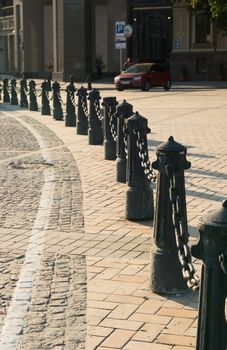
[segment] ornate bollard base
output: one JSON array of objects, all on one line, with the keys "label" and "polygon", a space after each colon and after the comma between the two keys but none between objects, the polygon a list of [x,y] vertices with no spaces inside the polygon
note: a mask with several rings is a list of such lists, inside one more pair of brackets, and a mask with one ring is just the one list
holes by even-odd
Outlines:
[{"label": "ornate bollard base", "polygon": [[91,127],[88,131],[88,144],[91,145],[98,145],[103,144],[103,130],[99,128],[92,128],[91,130]]},{"label": "ornate bollard base", "polygon": [[111,140],[104,140],[104,159],[107,160],[115,160],[116,158],[116,142]]},{"label": "ornate bollard base", "polygon": [[76,125],[76,120],[75,116],[66,114],[65,119],[65,126],[68,127],[75,127]]},{"label": "ornate bollard base", "polygon": [[174,294],[184,292],[188,290],[186,282],[183,278],[179,261],[177,251],[169,251],[161,249],[154,245],[153,245],[151,249],[151,269],[150,286],[152,291],[159,294]]},{"label": "ornate bollard base", "polygon": [[141,187],[129,188],[126,192],[126,201],[125,218],[128,219],[135,219],[139,220],[148,219],[153,219],[154,214],[153,197],[153,191],[150,185],[145,186]]},{"label": "ornate bollard base", "polygon": [[126,163],[127,163],[126,159],[117,158],[116,163],[116,180],[117,182],[126,183]]},{"label": "ornate bollard base", "polygon": [[85,123],[81,122],[78,118],[77,125],[77,134],[80,135],[88,135],[88,124],[86,120],[86,123],[84,122]]},{"label": "ornate bollard base", "polygon": [[46,107],[42,107],[41,110],[41,115],[51,115],[51,113],[50,108]]}]

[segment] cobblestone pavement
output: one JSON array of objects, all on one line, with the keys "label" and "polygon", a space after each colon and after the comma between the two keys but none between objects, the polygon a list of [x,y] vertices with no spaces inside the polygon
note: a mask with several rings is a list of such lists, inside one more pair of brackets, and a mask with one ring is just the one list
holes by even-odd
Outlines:
[{"label": "cobblestone pavement", "polygon": [[[37,215],[46,204],[42,199],[42,189],[46,183],[53,185],[53,189],[49,188],[51,195],[48,215],[40,214],[41,220],[46,220],[35,248],[42,257],[37,270],[36,281],[45,280],[42,276],[42,271],[51,271],[59,259],[63,259],[63,275],[67,274],[73,260],[76,271],[78,265],[81,272],[82,286],[78,293],[81,297],[77,310],[81,310],[80,324],[75,326],[69,322],[67,329],[68,311],[71,300],[70,292],[61,291],[63,295],[67,294],[65,308],[60,315],[62,323],[56,320],[59,343],[52,327],[52,317],[51,308],[43,310],[32,302],[40,296],[39,282],[34,283],[32,293],[31,302],[26,313],[26,323],[22,328],[21,341],[25,349],[49,348],[54,349],[71,349],[67,339],[71,339],[69,332],[74,335],[73,342],[79,341],[75,335],[79,329],[81,347],[84,339],[84,309],[87,304],[86,313],[87,335],[86,350],[195,350],[196,321],[197,317],[197,293],[190,292],[169,296],[162,296],[152,293],[149,289],[149,253],[152,242],[152,221],[133,222],[124,219],[124,202],[126,185],[115,182],[115,163],[103,160],[103,146],[89,146],[86,136],[76,135],[75,128],[65,128],[63,122],[42,116],[38,113],[18,110],[6,104],[0,115],[4,127],[8,130],[7,122],[13,123],[14,130],[12,138],[21,134],[26,140],[19,150],[16,141],[3,140],[1,160],[2,172],[1,178],[0,247],[2,262],[12,259],[9,267],[3,268],[1,272],[4,282],[4,271],[11,270],[13,278],[0,289],[6,297],[1,307],[1,324],[4,325],[5,315],[10,308],[10,301],[26,251],[37,224]],[[171,91],[165,92],[160,89],[154,89],[149,92],[130,91],[116,92],[111,84],[94,84],[100,91],[102,97],[117,96],[118,101],[125,99],[134,105],[134,110],[148,118],[151,132],[148,138],[151,160],[155,159],[154,148],[171,135],[188,147],[188,159],[192,164],[192,168],[186,171],[186,185],[189,229],[192,244],[198,235],[197,227],[198,219],[206,209],[219,208],[221,202],[227,195],[227,161],[226,152],[227,136],[225,119],[227,110],[226,87],[223,83],[216,86],[211,84],[205,85],[197,84],[186,86],[175,85]],[[51,272],[43,290],[47,297],[49,303],[53,294],[50,280],[54,281],[55,274]],[[42,137],[42,141],[30,133],[24,134],[19,121],[28,124]],[[9,199],[15,192],[15,198],[22,192],[21,199],[12,203]],[[44,174],[46,170],[53,172],[48,175],[46,182]],[[195,261],[196,269],[200,270],[200,261]],[[34,332],[34,328],[39,329],[38,335]],[[25,197],[24,205],[19,206]],[[4,131],[3,135],[13,131]]]}]

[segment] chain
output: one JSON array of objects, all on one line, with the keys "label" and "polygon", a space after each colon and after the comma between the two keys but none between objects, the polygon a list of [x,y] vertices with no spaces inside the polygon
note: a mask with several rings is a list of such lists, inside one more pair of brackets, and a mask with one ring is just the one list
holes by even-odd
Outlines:
[{"label": "chain", "polygon": [[66,105],[63,101],[59,92],[57,92],[57,96],[59,101],[62,105]]},{"label": "chain", "polygon": [[110,128],[111,133],[114,140],[116,141],[117,137],[117,132],[115,127],[114,118],[114,114],[112,114],[112,110],[111,106],[108,106],[108,117]]},{"label": "chain", "polygon": [[99,104],[98,105],[97,101],[94,101],[94,106],[97,116],[100,121],[102,121],[103,117],[101,112]]},{"label": "chain", "polygon": [[89,114],[87,108],[86,102],[85,102],[83,97],[81,97],[81,104],[84,114],[86,117],[87,118],[89,118]]},{"label": "chain", "polygon": [[126,157],[127,159],[128,153],[128,143],[127,142],[128,136],[126,132],[126,127],[124,124],[123,129],[123,139],[125,147],[125,151]]},{"label": "chain", "polygon": [[149,155],[148,150],[145,144],[144,139],[139,130],[136,134],[137,136],[137,143],[136,141],[138,153],[140,161],[141,161],[141,165],[148,180],[149,181],[155,182],[157,178],[157,176],[155,173],[149,160]]},{"label": "chain", "polygon": [[175,174],[170,174],[170,201],[172,205],[172,219],[175,232],[176,242],[178,253],[179,260],[182,268],[182,273],[184,278],[187,282],[188,287],[195,291],[199,289],[199,276],[195,274],[195,269],[192,263],[192,258],[191,254],[190,249],[187,243],[187,236],[185,231],[184,233],[183,223],[183,219],[180,214],[179,209],[179,196],[178,191],[175,184],[176,180]]},{"label": "chain", "polygon": [[27,91],[25,87],[23,87],[24,94],[28,96],[30,95],[28,91]]},{"label": "chain", "polygon": [[69,97],[71,101],[71,102],[76,109],[76,105],[77,107],[75,100],[74,95],[70,90],[69,93]]}]

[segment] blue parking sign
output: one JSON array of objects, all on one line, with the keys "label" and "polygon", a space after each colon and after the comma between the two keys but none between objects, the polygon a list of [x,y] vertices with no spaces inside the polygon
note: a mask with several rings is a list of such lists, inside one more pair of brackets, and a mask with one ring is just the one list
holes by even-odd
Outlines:
[{"label": "blue parking sign", "polygon": [[124,36],[125,24],[125,22],[123,21],[119,21],[115,23],[115,36]]}]

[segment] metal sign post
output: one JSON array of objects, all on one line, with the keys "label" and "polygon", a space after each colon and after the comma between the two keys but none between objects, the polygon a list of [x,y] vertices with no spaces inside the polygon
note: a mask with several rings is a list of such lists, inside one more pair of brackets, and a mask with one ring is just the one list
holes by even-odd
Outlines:
[{"label": "metal sign post", "polygon": [[120,50],[120,73],[122,70],[122,63],[123,65],[122,59],[123,61],[122,49],[126,49],[126,45],[125,30],[125,22],[123,21],[119,21],[115,22],[115,48]]}]

